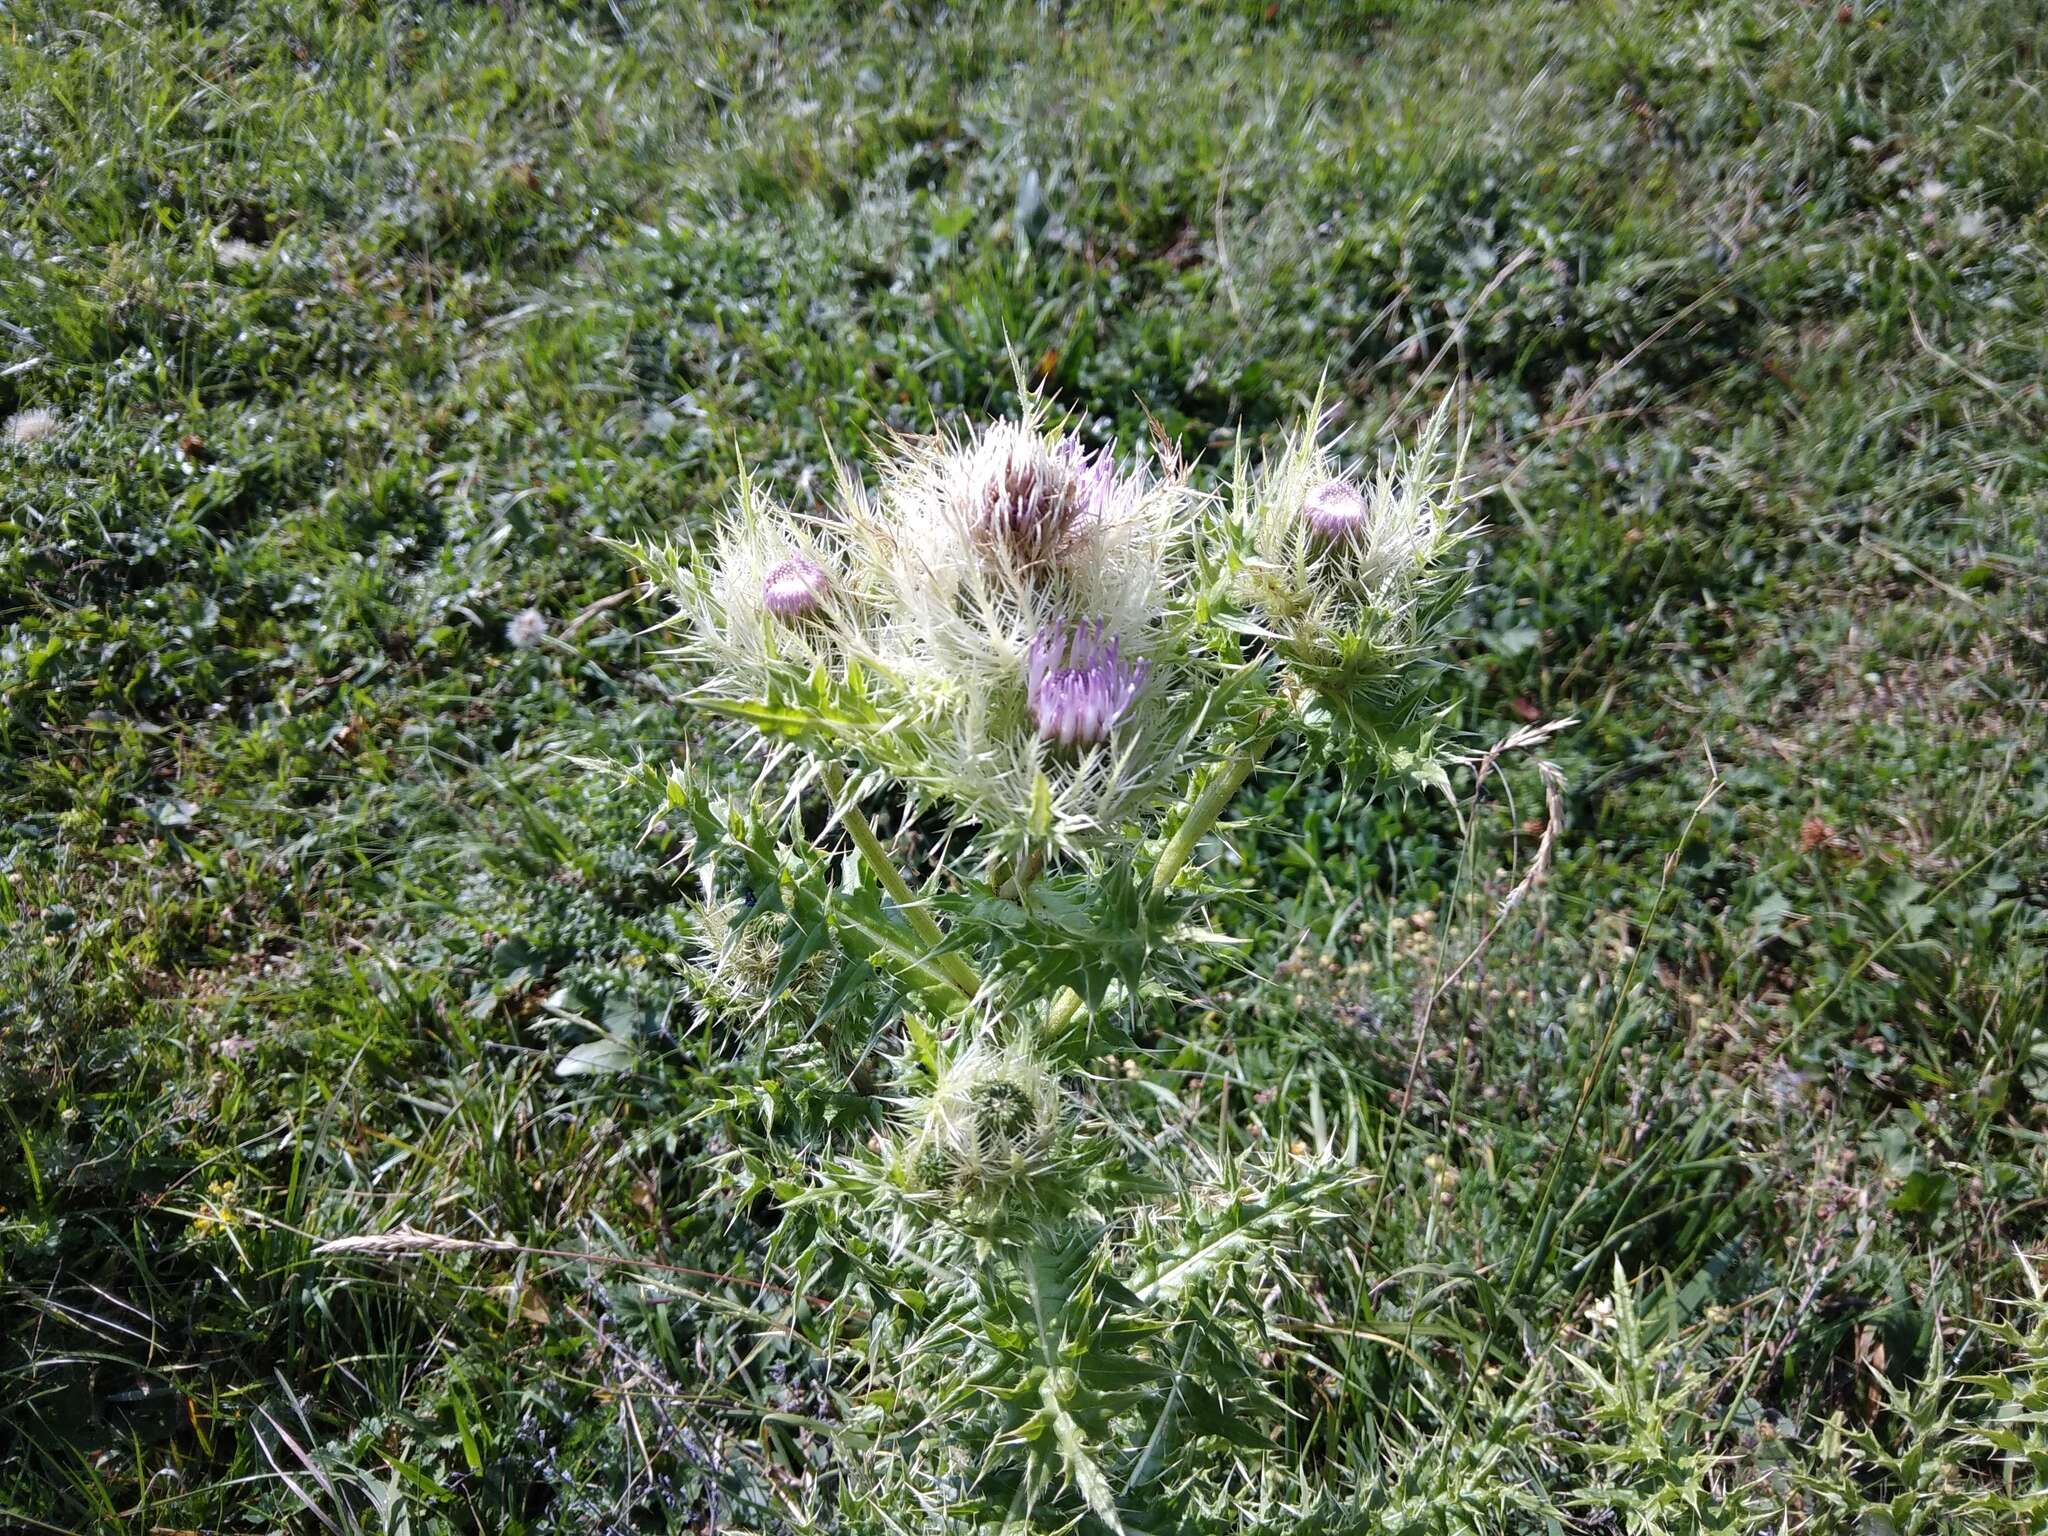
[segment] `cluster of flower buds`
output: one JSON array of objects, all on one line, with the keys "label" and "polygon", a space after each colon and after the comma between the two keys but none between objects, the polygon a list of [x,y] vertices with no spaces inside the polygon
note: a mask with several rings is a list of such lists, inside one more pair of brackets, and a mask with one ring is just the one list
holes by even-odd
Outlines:
[{"label": "cluster of flower buds", "polygon": [[774,505],[748,480],[707,561],[660,549],[637,552],[686,610],[708,700],[737,711],[773,703],[779,727],[952,806],[985,831],[990,858],[1106,846],[1138,832],[1179,786],[1197,750],[1186,723],[1205,695],[1190,676],[1178,565],[1202,501],[1178,475],[1155,475],[1047,426],[1034,407],[1023,420],[997,422],[964,439],[900,440],[891,445],[872,492],[842,469],[832,514],[805,518]]}]

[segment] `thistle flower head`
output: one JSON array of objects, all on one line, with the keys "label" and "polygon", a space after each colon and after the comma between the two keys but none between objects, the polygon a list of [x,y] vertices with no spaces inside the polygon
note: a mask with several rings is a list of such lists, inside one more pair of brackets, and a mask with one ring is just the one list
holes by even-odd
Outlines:
[{"label": "thistle flower head", "polygon": [[916,1189],[982,1197],[1018,1193],[1049,1172],[1059,1138],[1060,1108],[1057,1079],[1023,1041],[1000,1047],[985,1039],[969,1044],[942,1067],[927,1092],[905,1101],[910,1121],[900,1157],[907,1181]]},{"label": "thistle flower head", "polygon": [[1088,556],[1091,542],[1106,531],[1124,487],[1108,450],[1088,451],[1077,439],[1063,435],[1050,443],[1028,422],[995,424],[972,445],[960,485],[964,518],[984,556],[1007,562],[1025,577],[1044,577]]},{"label": "thistle flower head", "polygon": [[1180,546],[1199,500],[1176,474],[1154,477],[1102,450],[1047,433],[1034,403],[1021,421],[994,423],[963,440],[904,440],[883,464],[879,494],[849,504],[850,563],[869,600],[855,652],[871,694],[884,708],[892,729],[862,744],[877,765],[956,806],[992,834],[990,854],[1103,845],[1144,814],[1187,766],[1186,717],[1199,692],[1186,686],[1187,623],[1178,582]]},{"label": "thistle flower head", "polygon": [[881,493],[860,522],[901,595],[915,599],[920,620],[947,611],[978,622],[982,610],[1000,610],[1011,622],[1039,617],[1054,605],[1106,615],[1119,630],[1156,614],[1166,583],[1167,556],[1182,530],[1187,493],[1176,479],[1151,479],[1139,468],[1120,466],[1111,448],[1089,449],[1075,437],[1048,431],[1035,401],[1020,420],[994,422],[963,439],[902,440],[883,468]]},{"label": "thistle flower head", "polygon": [[1434,662],[1429,652],[1459,592],[1463,573],[1454,555],[1471,531],[1459,515],[1459,470],[1442,451],[1447,415],[1440,410],[1406,451],[1391,456],[1368,478],[1341,468],[1312,418],[1258,474],[1240,474],[1232,508],[1241,550],[1233,585],[1250,622],[1330,715],[1380,745],[1426,736],[1421,688]]},{"label": "thistle flower head", "polygon": [[708,550],[695,552],[669,545],[635,547],[629,551],[676,603],[689,637],[685,650],[704,666],[706,691],[728,698],[759,700],[844,658],[848,637],[860,622],[858,602],[845,583],[842,543],[831,525],[797,517],[765,495],[751,479],[743,478],[736,504],[719,525]]},{"label": "thistle flower head", "polygon": [[1302,504],[1302,517],[1316,536],[1333,543],[1354,541],[1364,536],[1370,527],[1371,517],[1369,503],[1356,487],[1341,479],[1333,479],[1320,484],[1306,494]]},{"label": "thistle flower head", "polygon": [[1313,419],[1289,439],[1279,456],[1254,476],[1239,478],[1236,512],[1248,543],[1238,594],[1257,612],[1281,625],[1300,624],[1296,640],[1308,645],[1375,617],[1399,619],[1418,591],[1445,575],[1447,557],[1469,533],[1458,515],[1458,468],[1445,465],[1442,444],[1447,415],[1440,409],[1409,448],[1384,461],[1368,481],[1340,468]]},{"label": "thistle flower head", "polygon": [[1027,697],[1034,727],[1042,740],[1067,747],[1088,747],[1102,743],[1136,700],[1150,670],[1149,660],[1123,658],[1118,639],[1107,635],[1099,621],[1070,624],[1062,619],[1042,628],[1029,644]]}]

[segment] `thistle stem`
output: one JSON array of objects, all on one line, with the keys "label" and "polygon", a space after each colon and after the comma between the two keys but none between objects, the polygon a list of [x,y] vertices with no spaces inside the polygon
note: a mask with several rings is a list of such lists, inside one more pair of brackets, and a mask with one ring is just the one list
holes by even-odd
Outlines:
[{"label": "thistle stem", "polygon": [[1271,734],[1262,734],[1215,770],[1166,846],[1153,872],[1151,887],[1154,896],[1163,895],[1182,872],[1202,838],[1209,832],[1261,759],[1272,741]]},{"label": "thistle stem", "polygon": [[[1214,770],[1161,853],[1150,882],[1154,897],[1164,894],[1182,872],[1201,840],[1211,829],[1267,751],[1274,738],[1271,732],[1262,732]],[[1055,998],[1046,1015],[1046,1034],[1056,1036],[1063,1032],[1085,1003],[1073,989],[1066,989]]]},{"label": "thistle stem", "polygon": [[916,895],[892,860],[872,825],[846,790],[844,778],[836,766],[826,765],[822,775],[843,823],[871,872],[883,886],[916,935],[933,949],[932,959],[946,981],[970,999],[978,994],[982,981],[971,965],[957,952],[938,953],[946,940],[943,931],[920,903]]}]

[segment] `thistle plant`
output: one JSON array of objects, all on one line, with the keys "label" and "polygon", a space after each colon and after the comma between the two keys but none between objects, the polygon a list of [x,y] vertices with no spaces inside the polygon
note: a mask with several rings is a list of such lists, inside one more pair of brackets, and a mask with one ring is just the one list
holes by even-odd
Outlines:
[{"label": "thistle plant", "polygon": [[[840,464],[829,511],[799,514],[744,476],[733,507],[703,548],[651,544],[633,552],[674,606],[695,707],[753,757],[751,774],[685,762],[666,775],[667,814],[688,824],[704,892],[703,1017],[755,1063],[735,1075],[832,1101],[826,1135],[792,1139],[758,1097],[714,1090],[736,1193],[781,1202],[774,1245],[806,1295],[843,1295],[846,1314],[816,1342],[851,1377],[834,1476],[843,1515],[915,1507],[930,1528],[993,1520],[1057,1529],[1230,1528],[1291,1418],[1262,1364],[1281,1343],[1273,1300],[1305,1294],[1303,1234],[1348,1214],[1367,1171],[1336,1145],[1297,1148],[1254,1165],[1213,1165],[1179,1139],[1148,1136],[1105,1058],[1142,1051],[1206,950],[1198,851],[1276,742],[1344,769],[1358,786],[1443,781],[1439,643],[1461,587],[1464,522],[1439,415],[1409,449],[1364,475],[1341,463],[1314,413],[1263,464],[1235,463],[1221,492],[1203,492],[1173,455],[1085,445],[1032,401],[1018,420],[884,445],[873,488]],[[867,805],[887,805],[900,835],[885,840]]]}]

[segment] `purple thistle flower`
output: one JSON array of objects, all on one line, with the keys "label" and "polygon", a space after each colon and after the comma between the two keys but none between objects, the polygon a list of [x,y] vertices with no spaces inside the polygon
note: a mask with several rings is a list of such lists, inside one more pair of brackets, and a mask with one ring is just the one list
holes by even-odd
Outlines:
[{"label": "purple thistle flower", "polygon": [[1100,621],[1072,624],[1060,620],[1040,630],[1030,644],[1027,660],[1027,698],[1035,727],[1041,739],[1064,746],[1089,746],[1102,743],[1134,702],[1149,673],[1149,661],[1123,659],[1118,640],[1107,635]]},{"label": "purple thistle flower", "polygon": [[762,583],[762,602],[767,611],[778,619],[793,623],[812,616],[821,609],[828,594],[829,582],[825,572],[817,563],[803,556],[793,556],[771,569]]},{"label": "purple thistle flower", "polygon": [[1343,480],[1331,480],[1312,490],[1304,500],[1302,513],[1313,532],[1330,542],[1348,542],[1363,536],[1368,524],[1369,510],[1365,497],[1359,490]]},{"label": "purple thistle flower", "polygon": [[1067,468],[1071,474],[1070,495],[1075,505],[1076,522],[1084,524],[1099,523],[1104,519],[1119,488],[1117,471],[1110,447],[1104,447],[1090,453],[1077,437],[1061,437],[1053,452],[1053,457]]}]

